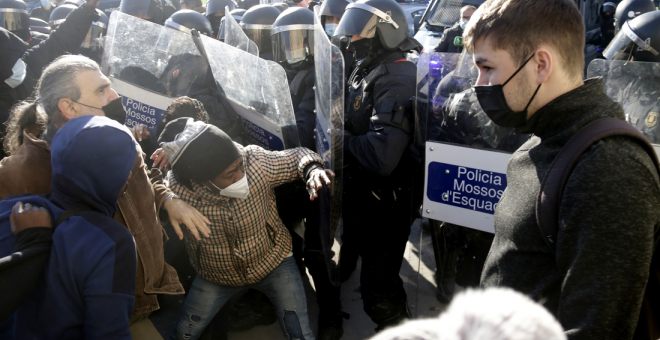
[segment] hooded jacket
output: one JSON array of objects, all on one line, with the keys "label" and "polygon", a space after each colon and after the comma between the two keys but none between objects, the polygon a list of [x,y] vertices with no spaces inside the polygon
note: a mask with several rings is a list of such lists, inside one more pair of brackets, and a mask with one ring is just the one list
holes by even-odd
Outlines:
[{"label": "hooded jacket", "polygon": [[130,174],[137,152],[136,143],[126,128],[104,117],[84,116],[70,120],[56,135],[51,146],[53,177],[51,182],[52,194],[41,196],[21,196],[11,197],[0,202],[0,256],[6,256],[13,250],[15,239],[10,228],[9,218],[13,206],[19,201],[46,208],[55,221],[65,210],[83,207],[90,210],[71,217],[55,228],[49,260],[37,289],[5,323],[0,326],[0,339],[131,339],[128,324],[134,305],[134,299],[136,263],[136,251],[133,238],[128,230],[111,217],[118,210],[116,202]]},{"label": "hooded jacket", "polygon": [[[135,294],[136,298],[134,316],[142,315],[160,309],[156,294],[183,294],[184,290],[179,282],[176,270],[165,262],[163,244],[167,237],[157,218],[165,199],[171,192],[163,183],[161,172],[157,169],[148,170],[141,153],[133,165],[132,175],[128,182],[127,190],[120,196],[117,202],[119,209],[114,215],[114,219],[128,228],[135,238],[138,255],[137,277]],[[24,132],[23,144],[10,156],[0,160],[0,199],[17,194],[46,194],[51,192],[51,149],[48,144]]]}]

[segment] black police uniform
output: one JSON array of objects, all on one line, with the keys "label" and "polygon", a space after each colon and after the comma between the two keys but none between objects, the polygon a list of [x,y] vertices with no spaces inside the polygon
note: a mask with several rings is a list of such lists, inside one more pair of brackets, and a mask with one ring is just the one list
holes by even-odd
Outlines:
[{"label": "black police uniform", "polygon": [[359,67],[355,69],[348,82],[349,92],[346,102],[344,150],[344,194],[343,203],[344,229],[341,265],[343,281],[355,267],[357,256],[362,257],[361,288],[365,311],[381,328],[390,322],[392,317],[408,315],[406,304],[407,299],[399,273],[411,225],[412,176],[414,164],[407,150],[412,138],[412,114],[410,99],[415,95],[416,67],[412,62],[406,61],[402,51],[397,50],[384,53],[374,59],[365,71]]}]

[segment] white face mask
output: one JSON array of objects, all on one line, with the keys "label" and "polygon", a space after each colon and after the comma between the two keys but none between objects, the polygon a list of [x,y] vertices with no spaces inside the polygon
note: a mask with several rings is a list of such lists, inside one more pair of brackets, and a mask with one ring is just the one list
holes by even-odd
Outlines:
[{"label": "white face mask", "polygon": [[10,87],[15,88],[21,84],[24,80],[26,76],[26,66],[24,62],[19,58],[15,64],[12,69],[13,75],[8,78],[4,82],[10,86]]},{"label": "white face mask", "polygon": [[335,30],[338,25],[339,24],[331,23],[326,23],[325,26],[325,31],[328,36],[333,36],[333,34]]},{"label": "white face mask", "polygon": [[215,185],[212,181],[210,182],[216,189],[220,190],[220,195],[233,198],[237,198],[244,199],[248,196],[249,192],[249,187],[246,174],[244,174],[243,178],[224,189],[222,189]]},{"label": "white face mask", "polygon": [[461,20],[459,26],[460,24],[461,29],[463,29],[464,30],[468,22],[468,20]]}]

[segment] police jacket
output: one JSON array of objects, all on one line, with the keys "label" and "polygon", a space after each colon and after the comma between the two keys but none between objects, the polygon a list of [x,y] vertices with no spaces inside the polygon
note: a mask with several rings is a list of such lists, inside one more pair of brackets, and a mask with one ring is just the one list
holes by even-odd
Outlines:
[{"label": "police jacket", "polygon": [[[3,79],[0,83],[0,123],[4,124],[8,117],[10,108],[17,102],[28,98],[32,92],[45,67],[58,57],[68,53],[74,53],[79,48],[87,34],[92,22],[98,20],[99,16],[93,8],[83,5],[70,13],[66,20],[57,30],[53,31],[47,39],[38,45],[26,50],[19,57],[26,63],[26,76],[22,84],[13,89],[6,84]],[[21,46],[14,39],[15,35],[0,27],[0,48],[4,51],[8,48],[17,49]],[[3,75],[8,67],[10,71],[17,59],[12,61],[2,58],[0,62],[0,67]]]},{"label": "police jacket", "polygon": [[297,72],[293,78],[289,81],[291,95],[296,121],[298,133],[300,140],[301,146],[305,147],[316,152],[316,143],[314,137],[314,129],[316,128],[315,105],[315,92],[313,88],[315,81],[315,67],[312,65],[302,70]]},{"label": "police jacket", "polygon": [[382,183],[389,182],[393,185],[399,185],[391,179],[381,178],[396,175],[395,177],[405,177],[411,162],[402,160],[413,135],[413,120],[410,99],[415,95],[416,67],[413,63],[405,60],[403,52],[397,50],[383,54],[371,63],[367,70],[357,67],[349,79],[348,85],[349,91],[346,103],[344,149],[345,164],[357,170],[350,170],[358,176],[360,182],[367,180],[373,183]]},{"label": "police jacket", "polygon": [[457,23],[453,26],[445,30],[438,44],[434,49],[434,52],[457,53],[461,53],[463,48],[462,39],[463,30],[460,26],[460,23]]}]

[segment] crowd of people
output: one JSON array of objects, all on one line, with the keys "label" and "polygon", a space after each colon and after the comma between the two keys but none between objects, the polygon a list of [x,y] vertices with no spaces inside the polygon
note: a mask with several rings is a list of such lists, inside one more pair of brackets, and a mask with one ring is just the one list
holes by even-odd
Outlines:
[{"label": "crowd of people", "polygon": [[[253,325],[278,321],[285,338],[337,340],[344,336],[341,286],[360,265],[360,292],[365,312],[376,326],[374,339],[660,339],[660,282],[656,250],[660,231],[660,165],[652,146],[659,114],[656,75],[636,71],[634,81],[613,96],[609,82],[625,82],[622,77],[585,79],[585,24],[574,0],[490,0],[461,8],[455,25],[447,28],[434,51],[426,51],[410,34],[406,16],[395,0],[332,0],[266,4],[225,0],[186,1],[121,0],[115,13],[94,0],[59,3],[0,0],[0,119],[4,124],[0,179],[0,339],[192,339],[225,337],[233,305],[256,309]],[[424,122],[436,125],[433,140],[512,153],[506,173],[508,185],[494,211],[494,234],[432,220],[439,301],[450,306],[439,318],[411,321],[404,283],[399,274],[412,224],[419,215],[421,196],[416,179],[424,169],[423,150],[418,149],[416,132]],[[276,151],[250,143],[236,105],[215,74],[199,37],[229,42],[235,20],[250,43],[230,48],[257,49],[259,58],[279,64],[290,88],[282,89],[292,104],[297,145]],[[172,57],[161,76],[136,68],[113,69],[119,79],[172,100],[156,125],[128,124],[126,104],[114,89],[103,38],[112,19],[125,14],[187,34],[201,53]],[[602,5],[602,57],[632,65],[660,63],[660,13],[649,0],[626,0]],[[475,64],[468,87],[457,86],[460,71],[445,72],[431,85],[433,121],[420,118],[418,66],[413,60],[421,53],[461,53]],[[318,70],[328,66],[344,76],[331,89],[341,97],[343,130],[331,141],[343,154],[339,168],[330,167],[319,121]],[[157,330],[149,318],[166,306],[167,296],[185,296],[166,328]],[[328,209],[341,209],[340,249],[327,245]],[[303,278],[308,273],[313,281],[319,310],[318,320],[310,320]],[[320,33],[342,53],[332,63],[314,54]],[[457,280],[460,253],[474,254],[467,280]],[[341,185],[341,208],[327,203],[332,186]],[[266,111],[275,103],[253,103],[245,110]],[[455,283],[478,288],[453,296]],[[47,33],[38,33],[39,21],[49,21]],[[498,137],[483,138],[486,130]]]}]

